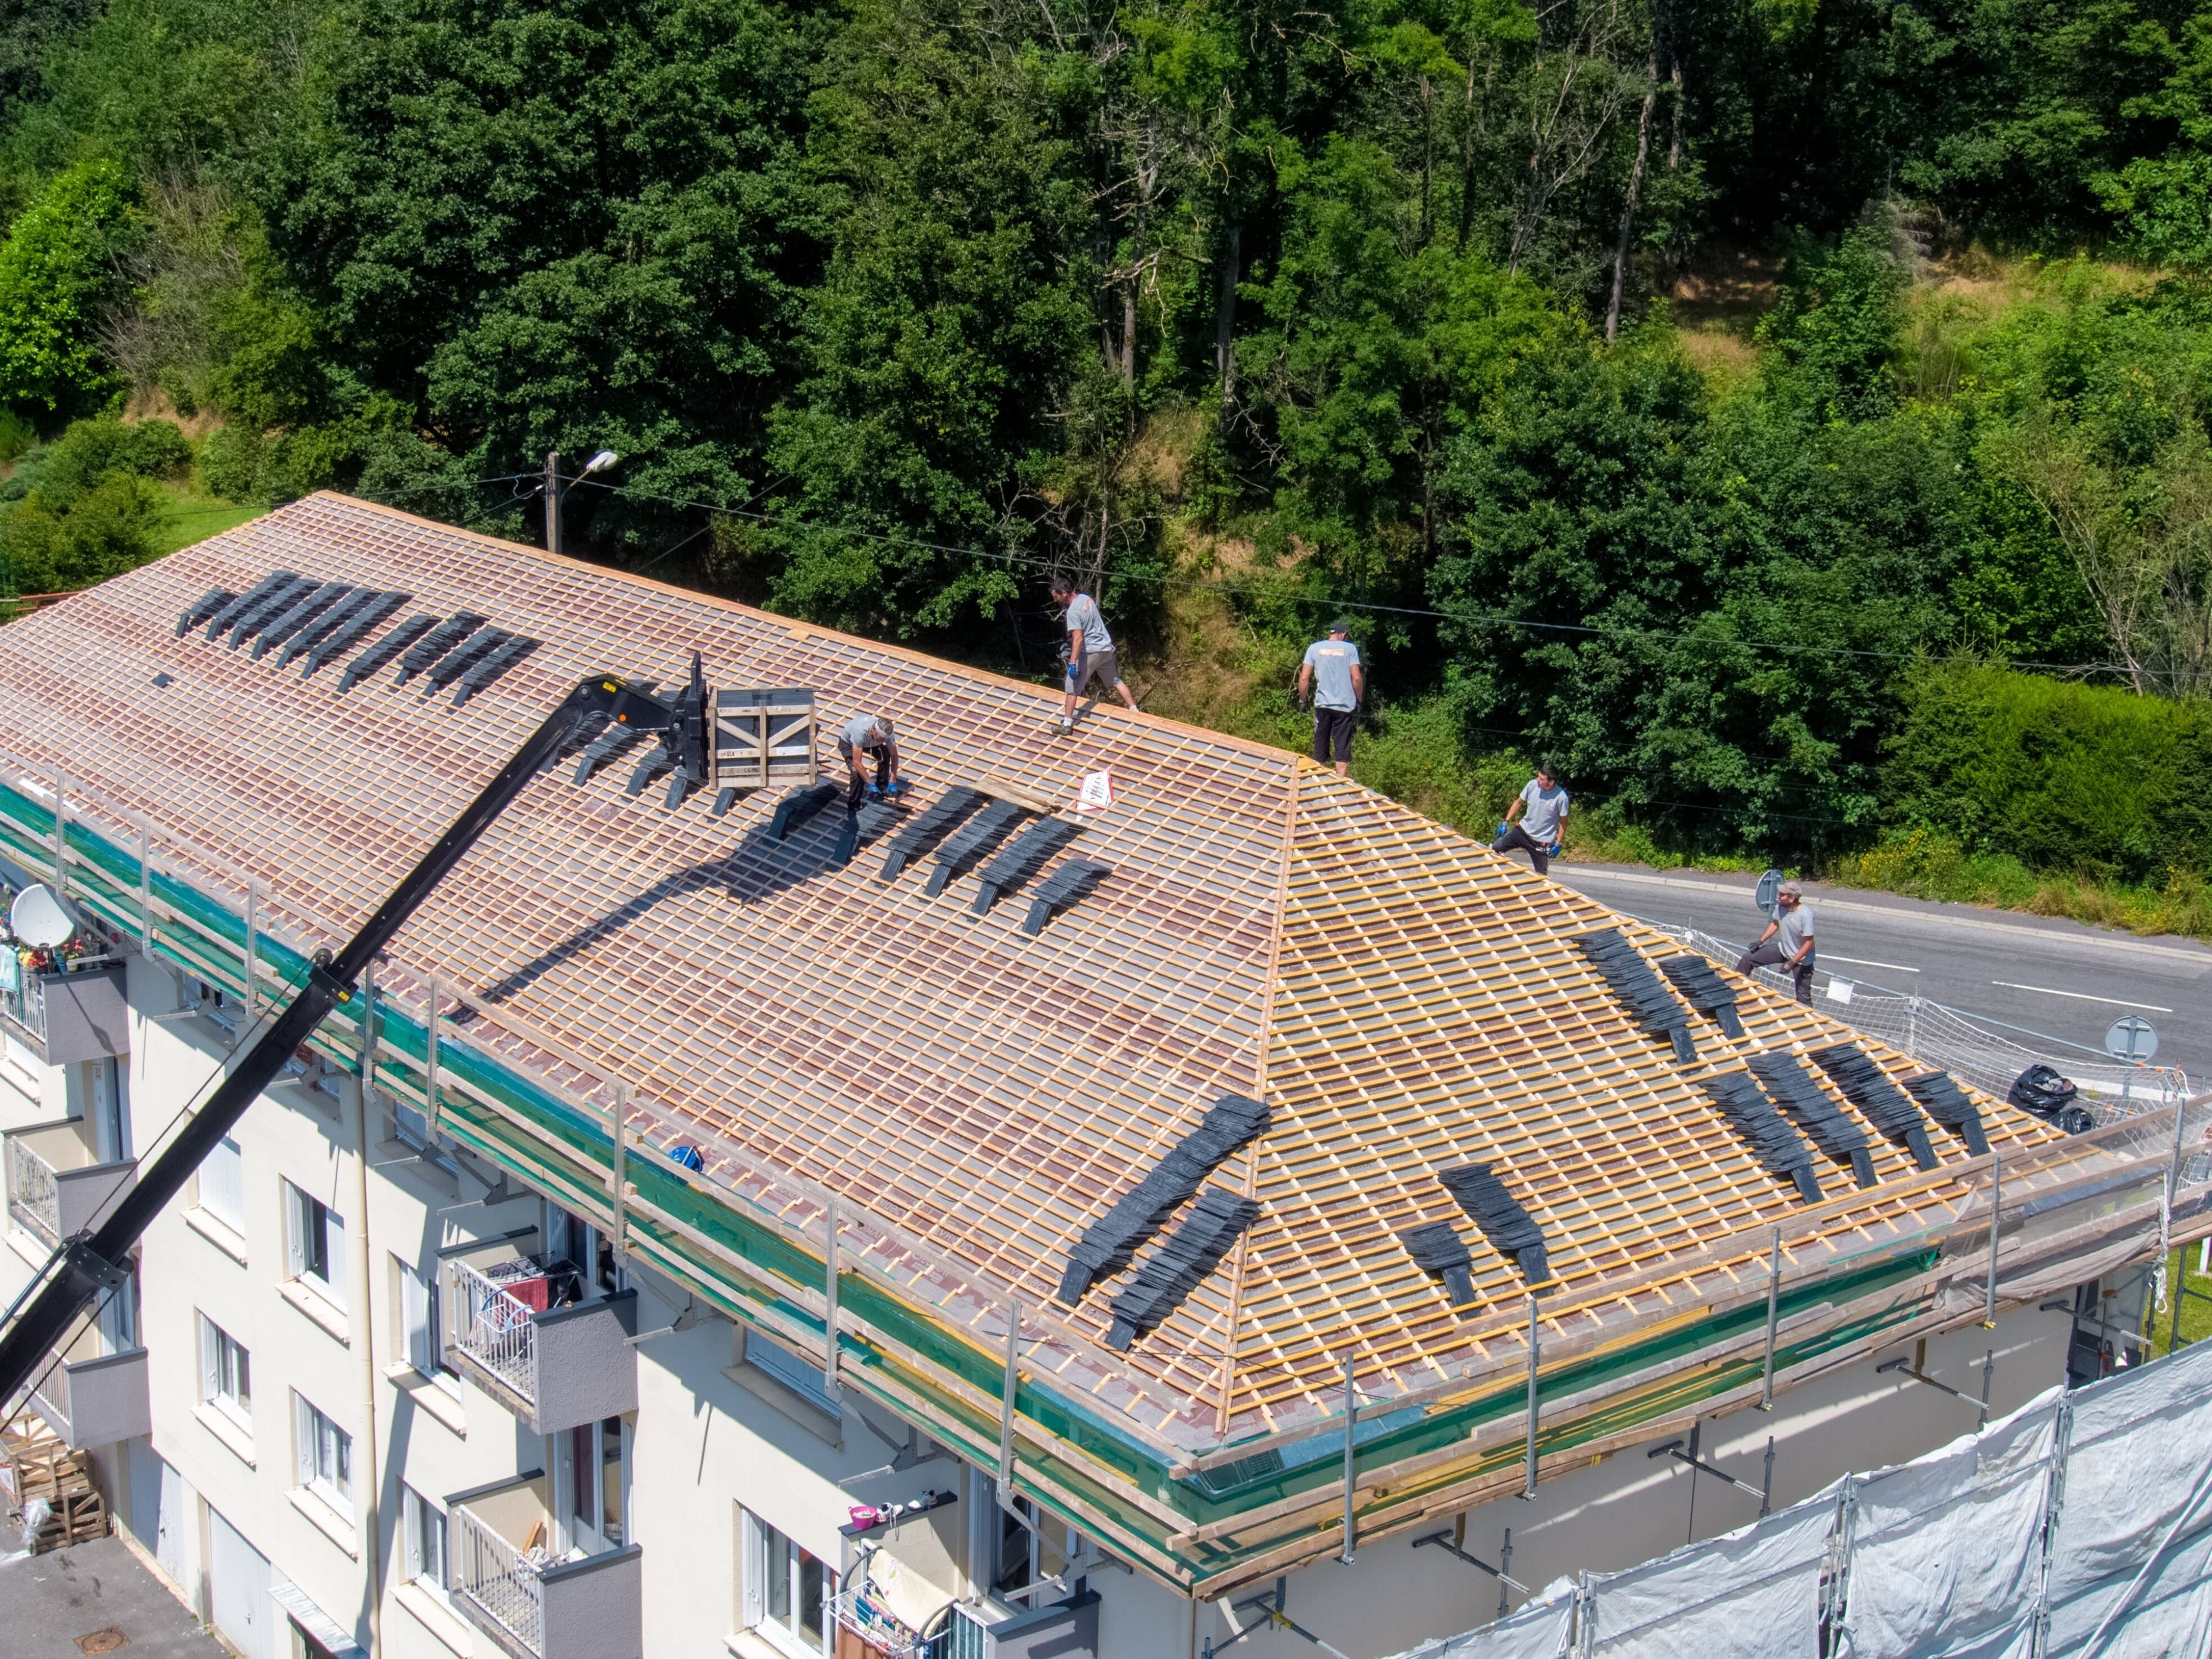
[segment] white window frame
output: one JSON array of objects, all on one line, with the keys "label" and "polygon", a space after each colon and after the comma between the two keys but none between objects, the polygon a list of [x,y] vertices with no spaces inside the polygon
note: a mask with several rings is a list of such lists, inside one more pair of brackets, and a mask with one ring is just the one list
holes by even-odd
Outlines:
[{"label": "white window frame", "polygon": [[461,1392],[459,1376],[446,1364],[442,1337],[442,1301],[440,1280],[434,1260],[428,1272],[421,1271],[394,1255],[392,1259],[399,1283],[400,1344],[407,1360],[418,1374],[432,1380],[458,1397]]},{"label": "white window frame", "polygon": [[406,1581],[424,1589],[443,1601],[447,1596],[450,1542],[446,1510],[410,1486],[403,1485]]},{"label": "white window frame", "polygon": [[753,1366],[832,1419],[842,1420],[842,1403],[830,1395],[822,1370],[805,1362],[790,1350],[758,1333],[741,1328],[743,1362]]},{"label": "white window frame", "polygon": [[352,1435],[300,1394],[295,1392],[295,1428],[298,1485],[347,1520],[353,1517],[351,1455]]},{"label": "white window frame", "polygon": [[[740,1508],[744,1529],[744,1599],[742,1611],[745,1628],[754,1631],[793,1659],[812,1659],[834,1654],[836,1624],[827,1607],[838,1592],[838,1574],[828,1562],[816,1557],[750,1510]],[[824,1595],[817,1613],[821,1624],[820,1644],[811,1646],[799,1628],[805,1573],[803,1558],[814,1559],[821,1568]],[[781,1571],[787,1611],[780,1618],[772,1612],[771,1583]]]},{"label": "white window frame", "polygon": [[201,1163],[196,1174],[196,1206],[242,1238],[245,1235],[245,1182],[242,1146],[234,1136],[224,1136]]},{"label": "white window frame", "polygon": [[201,1401],[250,1431],[252,1425],[251,1352],[202,1312],[198,1316],[201,1362]]},{"label": "white window frame", "polygon": [[[330,1206],[289,1180],[284,1182],[288,1269],[289,1277],[313,1290],[332,1307],[343,1311],[346,1306],[346,1240],[343,1218]],[[316,1256],[321,1256],[320,1272],[316,1269]]]},{"label": "white window frame", "polygon": [[129,1106],[128,1067],[123,1060],[109,1056],[84,1062],[83,1101],[85,1116],[94,1130],[94,1156],[102,1164],[125,1162],[132,1157]]}]

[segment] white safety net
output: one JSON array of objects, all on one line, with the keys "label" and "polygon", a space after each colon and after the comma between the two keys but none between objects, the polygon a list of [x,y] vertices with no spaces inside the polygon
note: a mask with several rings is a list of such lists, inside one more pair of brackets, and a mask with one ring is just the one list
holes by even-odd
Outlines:
[{"label": "white safety net", "polygon": [[1505,1620],[1424,1646],[1398,1659],[2203,1659],[2212,1653],[2212,1341],[2067,1395],[2055,1389],[1997,1422],[1905,1465],[1845,1479],[1816,1498],[1747,1528],[1624,1571],[1564,1581]]},{"label": "white safety net", "polygon": [[2192,1345],[2170,1360],[2084,1388],[2071,1399],[2072,1419],[2048,1590],[2050,1659],[2139,1659],[2212,1653],[2212,1343]]},{"label": "white safety net", "polygon": [[1592,1578],[1587,1650],[1591,1659],[1821,1659],[1818,1589],[1837,1516],[1838,1504],[1832,1497],[1800,1504],[1732,1533],[1621,1573]]}]

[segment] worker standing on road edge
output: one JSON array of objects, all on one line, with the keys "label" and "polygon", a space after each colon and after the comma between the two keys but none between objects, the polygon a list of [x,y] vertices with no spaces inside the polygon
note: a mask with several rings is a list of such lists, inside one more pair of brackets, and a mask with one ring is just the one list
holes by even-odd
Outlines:
[{"label": "worker standing on road edge", "polygon": [[1349,639],[1350,623],[1342,620],[1329,625],[1327,637],[1309,646],[1297,675],[1297,689],[1302,708],[1310,701],[1315,720],[1311,758],[1324,763],[1333,759],[1339,776],[1347,776],[1353,738],[1366,687],[1359,648]]},{"label": "worker standing on road edge", "polygon": [[1095,600],[1077,590],[1070,579],[1062,574],[1053,578],[1049,587],[1054,602],[1065,607],[1064,623],[1068,633],[1064,705],[1056,735],[1066,737],[1075,732],[1075,706],[1079,696],[1092,679],[1102,679],[1128,708],[1137,709],[1136,701],[1119,673],[1115,647]]},{"label": "worker standing on road edge", "polygon": [[1782,966],[1791,976],[1796,1001],[1811,1006],[1810,981],[1814,969],[1816,951],[1814,913],[1803,902],[1801,884],[1795,881],[1784,881],[1777,890],[1778,912],[1754,944],[1736,961],[1735,972],[1747,975],[1759,966]]},{"label": "worker standing on road edge", "polygon": [[1571,795],[1556,781],[1556,768],[1547,761],[1539,764],[1535,777],[1528,783],[1509,810],[1491,850],[1502,854],[1517,850],[1528,853],[1534,871],[1540,875],[1547,874],[1549,860],[1561,848],[1571,808]]},{"label": "worker standing on road edge", "polygon": [[884,716],[863,714],[856,715],[842,727],[836,743],[849,772],[846,810],[848,815],[857,813],[866,794],[870,791],[864,757],[872,754],[876,770],[874,792],[890,796],[898,793],[898,753],[891,722]]}]

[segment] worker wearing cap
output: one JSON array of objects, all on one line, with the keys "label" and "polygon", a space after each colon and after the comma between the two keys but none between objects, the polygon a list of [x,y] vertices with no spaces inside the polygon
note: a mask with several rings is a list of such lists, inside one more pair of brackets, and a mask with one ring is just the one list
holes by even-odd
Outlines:
[{"label": "worker wearing cap", "polygon": [[1571,795],[1557,782],[1557,768],[1545,761],[1510,806],[1492,848],[1496,852],[1525,851],[1530,857],[1533,869],[1540,876],[1547,873],[1550,858],[1556,855],[1563,843],[1571,807]]},{"label": "worker wearing cap", "polygon": [[848,769],[849,779],[846,808],[848,814],[856,813],[869,788],[863,757],[872,755],[876,765],[875,791],[893,795],[898,792],[898,754],[891,723],[885,716],[863,714],[854,716],[841,730],[837,745]]},{"label": "worker wearing cap", "polygon": [[1095,600],[1077,590],[1065,575],[1053,578],[1049,587],[1054,602],[1064,607],[1067,637],[1064,706],[1056,735],[1066,737],[1075,732],[1075,707],[1078,697],[1092,680],[1103,681],[1127,708],[1136,709],[1136,701],[1119,673],[1115,647]]},{"label": "worker wearing cap", "polygon": [[1777,891],[1777,912],[1753,947],[1738,958],[1735,971],[1743,975],[1759,966],[1780,966],[1791,976],[1796,1001],[1809,1006],[1812,1001],[1810,985],[1815,965],[1814,914],[1803,902],[1801,884],[1795,881],[1784,881]]},{"label": "worker wearing cap", "polygon": [[1358,710],[1364,695],[1364,678],[1359,649],[1349,638],[1350,623],[1340,621],[1330,625],[1327,637],[1309,646],[1298,672],[1297,688],[1301,707],[1311,706],[1315,720],[1311,757],[1318,763],[1333,760],[1339,776],[1347,775]]}]

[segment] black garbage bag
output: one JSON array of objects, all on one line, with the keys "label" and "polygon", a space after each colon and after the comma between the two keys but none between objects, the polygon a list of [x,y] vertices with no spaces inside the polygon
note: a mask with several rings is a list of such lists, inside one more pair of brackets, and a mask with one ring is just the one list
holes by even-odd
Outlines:
[{"label": "black garbage bag", "polygon": [[2038,1062],[2023,1071],[2011,1085],[2008,1095],[2009,1103],[2074,1134],[2091,1127],[2094,1121],[2086,1109],[2075,1105],[2076,1086],[2051,1066]]}]

